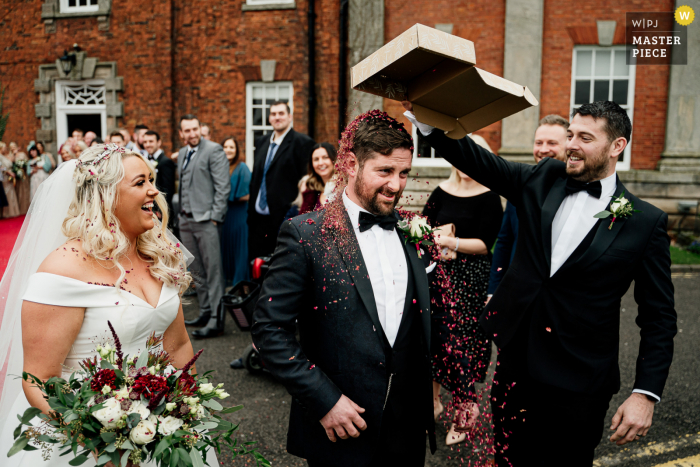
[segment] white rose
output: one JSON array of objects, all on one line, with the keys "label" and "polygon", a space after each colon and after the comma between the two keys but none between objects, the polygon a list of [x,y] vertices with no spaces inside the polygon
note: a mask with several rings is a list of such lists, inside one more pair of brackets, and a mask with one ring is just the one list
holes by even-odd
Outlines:
[{"label": "white rose", "polygon": [[619,202],[621,206],[624,206],[628,204],[629,202],[626,198],[622,197],[624,198],[620,198]]},{"label": "white rose", "polygon": [[611,203],[610,208],[613,213],[616,212],[620,209],[621,205],[618,201]]},{"label": "white rose", "polygon": [[174,410],[177,406],[177,404],[175,403],[166,403],[166,407],[165,407],[167,411],[170,411]]},{"label": "white rose", "polygon": [[426,219],[418,216],[414,216],[411,220],[409,224],[410,228],[410,234],[415,237],[423,237],[423,232],[421,226],[427,228],[428,224]]},{"label": "white rose", "polygon": [[118,420],[125,414],[121,407],[121,403],[113,397],[104,402],[104,406],[102,409],[98,410],[92,414],[104,427],[111,428],[116,428]]},{"label": "white rose", "polygon": [[156,433],[156,426],[152,421],[148,420],[141,420],[137,426],[132,429],[130,433],[129,438],[132,442],[136,444],[143,445],[147,444],[152,441],[155,437]]},{"label": "white rose", "polygon": [[179,429],[183,424],[183,420],[172,416],[165,417],[158,417],[159,423],[158,428],[158,432],[163,435],[167,436],[173,433]]},{"label": "white rose", "polygon": [[146,420],[149,416],[151,412],[141,401],[134,401],[129,409],[126,413],[128,415],[133,413],[137,413],[141,416],[141,420]]},{"label": "white rose", "polygon": [[214,388],[213,384],[209,383],[204,384],[200,385],[199,390],[200,393],[203,394],[207,394],[211,393],[214,389]]},{"label": "white rose", "polygon": [[108,385],[103,386],[101,393],[105,395],[111,392],[112,390],[112,388]]}]

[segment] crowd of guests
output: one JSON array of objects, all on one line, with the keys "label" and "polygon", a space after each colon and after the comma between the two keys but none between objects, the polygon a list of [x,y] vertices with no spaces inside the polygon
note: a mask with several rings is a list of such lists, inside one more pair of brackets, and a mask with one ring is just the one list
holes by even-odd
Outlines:
[{"label": "crowd of guests", "polygon": [[0,142],[0,179],[3,188],[0,192],[0,213],[2,218],[9,218],[19,216],[27,213],[33,196],[41,183],[46,179],[56,166],[55,158],[50,154],[46,152],[44,144],[32,142],[26,147],[26,152],[22,151],[17,143],[11,141],[9,145],[4,142]]}]

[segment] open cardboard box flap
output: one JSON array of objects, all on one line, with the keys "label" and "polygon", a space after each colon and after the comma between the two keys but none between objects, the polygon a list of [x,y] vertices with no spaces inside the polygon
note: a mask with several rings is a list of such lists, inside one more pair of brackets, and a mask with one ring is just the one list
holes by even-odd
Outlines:
[{"label": "open cardboard box flap", "polygon": [[354,89],[399,101],[409,99],[413,104],[415,113],[418,120],[445,131],[448,137],[459,139],[470,133],[539,103],[527,87],[522,86],[475,67],[476,59],[472,42],[420,24],[416,24],[354,67],[352,71],[352,85]]}]

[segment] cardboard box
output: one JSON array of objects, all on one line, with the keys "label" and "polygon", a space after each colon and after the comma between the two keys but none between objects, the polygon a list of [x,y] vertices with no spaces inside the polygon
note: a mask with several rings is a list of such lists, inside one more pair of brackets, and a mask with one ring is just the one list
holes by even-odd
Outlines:
[{"label": "cardboard box", "polygon": [[351,72],[352,87],[357,90],[400,101],[408,98],[413,104],[415,114],[419,121],[429,124],[446,132],[447,136],[456,139],[539,103],[529,89],[476,67],[475,47],[472,42],[420,24],[416,24],[354,67]]}]

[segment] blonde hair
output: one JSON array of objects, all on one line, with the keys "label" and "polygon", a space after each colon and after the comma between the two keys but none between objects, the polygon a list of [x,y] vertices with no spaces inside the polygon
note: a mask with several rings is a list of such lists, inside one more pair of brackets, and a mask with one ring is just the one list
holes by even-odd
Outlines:
[{"label": "blonde hair", "polygon": [[[101,144],[84,150],[78,160],[73,179],[76,185],[75,195],[62,226],[63,233],[70,240],[76,239],[80,240],[85,253],[98,260],[109,261],[121,272],[114,288],[119,288],[127,273],[119,261],[129,249],[129,241],[120,228],[119,220],[113,215],[118,202],[118,186],[124,177],[125,173],[122,161],[129,157],[138,157],[145,161],[149,169],[151,176],[155,178],[153,167],[138,153],[121,148],[114,144]],[[186,290],[192,279],[187,271],[183,253],[179,246],[170,241],[166,227],[169,219],[167,204],[163,195],[159,193],[155,198],[155,202],[162,212],[162,223],[154,216],[155,227],[139,235],[136,241],[136,251],[142,256],[152,261],[149,270],[152,276],[171,286],[178,286],[181,295]]]},{"label": "blonde hair", "polygon": [[[490,152],[493,152],[490,147],[486,140],[482,136],[473,134],[469,137],[478,145]],[[447,181],[449,183],[459,184],[460,180],[457,170],[454,166],[452,166],[450,175]]]}]

